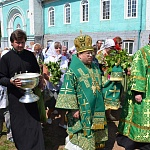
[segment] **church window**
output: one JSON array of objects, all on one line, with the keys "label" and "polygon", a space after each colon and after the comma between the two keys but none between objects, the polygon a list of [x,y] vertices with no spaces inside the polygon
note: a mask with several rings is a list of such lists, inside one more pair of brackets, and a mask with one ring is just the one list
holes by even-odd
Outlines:
[{"label": "church window", "polygon": [[52,7],[50,7],[49,12],[49,26],[54,26],[54,14],[55,16],[54,12],[54,8]]},{"label": "church window", "polygon": [[69,24],[71,21],[71,12],[70,14],[71,8],[69,3],[67,3],[66,5],[65,3],[64,10],[64,20],[65,24]]},{"label": "church window", "polygon": [[81,22],[87,22],[89,19],[89,5],[88,0],[82,0],[81,5]]},{"label": "church window", "polygon": [[101,0],[101,12],[102,16],[101,14],[101,20],[109,20],[110,18],[110,8],[111,4],[110,6],[110,0]]},{"label": "church window", "polygon": [[138,4],[137,0],[125,0],[126,4],[125,2],[126,6],[126,10],[125,15],[126,13],[126,18],[132,18],[137,17],[137,4]]}]

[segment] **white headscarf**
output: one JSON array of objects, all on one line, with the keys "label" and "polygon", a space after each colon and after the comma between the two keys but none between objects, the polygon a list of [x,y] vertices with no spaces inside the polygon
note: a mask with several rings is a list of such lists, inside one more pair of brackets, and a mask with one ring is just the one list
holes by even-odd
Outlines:
[{"label": "white headscarf", "polygon": [[54,46],[55,44],[55,42],[53,42],[49,48],[47,52],[48,54],[48,59],[47,57],[44,61],[44,63],[55,62],[57,62],[61,57],[63,55],[59,54],[59,56],[56,51]]},{"label": "white headscarf", "polygon": [[36,45],[39,45],[40,47],[42,46],[38,43],[36,43],[32,46],[32,50],[30,51],[35,52],[34,49]]},{"label": "white headscarf", "polygon": [[49,55],[50,56],[57,56],[58,54],[57,55],[54,45],[55,47],[55,42],[52,42],[47,52]]},{"label": "white headscarf", "polygon": [[104,46],[104,48],[108,48],[116,45],[115,44],[115,43],[113,39],[106,39]]}]

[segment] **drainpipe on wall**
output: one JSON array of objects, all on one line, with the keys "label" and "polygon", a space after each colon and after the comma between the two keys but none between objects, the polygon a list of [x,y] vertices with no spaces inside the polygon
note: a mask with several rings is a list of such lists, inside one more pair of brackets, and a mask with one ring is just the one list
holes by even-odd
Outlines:
[{"label": "drainpipe on wall", "polygon": [[142,14],[143,4],[143,0],[141,0],[141,4],[140,15],[140,25],[138,33],[138,49],[140,49],[140,47],[141,43],[140,45],[141,40],[140,35],[141,37],[142,24]]},{"label": "drainpipe on wall", "polygon": [[149,36],[149,41],[148,45],[150,45],[150,33]]}]

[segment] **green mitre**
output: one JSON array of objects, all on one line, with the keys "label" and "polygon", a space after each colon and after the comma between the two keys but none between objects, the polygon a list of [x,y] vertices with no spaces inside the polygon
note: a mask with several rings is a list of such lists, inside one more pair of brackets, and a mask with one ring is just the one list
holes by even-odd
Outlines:
[{"label": "green mitre", "polygon": [[111,76],[110,77],[110,81],[122,81],[123,77],[123,70],[121,66],[119,65],[117,66],[116,64],[112,69]]}]

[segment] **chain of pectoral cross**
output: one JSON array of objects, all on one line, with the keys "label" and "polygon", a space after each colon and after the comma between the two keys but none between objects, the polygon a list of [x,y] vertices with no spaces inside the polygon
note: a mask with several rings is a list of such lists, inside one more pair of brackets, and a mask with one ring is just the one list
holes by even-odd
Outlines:
[{"label": "chain of pectoral cross", "polygon": [[97,81],[96,80],[95,76],[94,75],[93,69],[92,68],[88,68],[90,76],[91,76],[92,80],[92,89],[94,96],[96,94],[96,90],[100,92],[100,87]]}]

